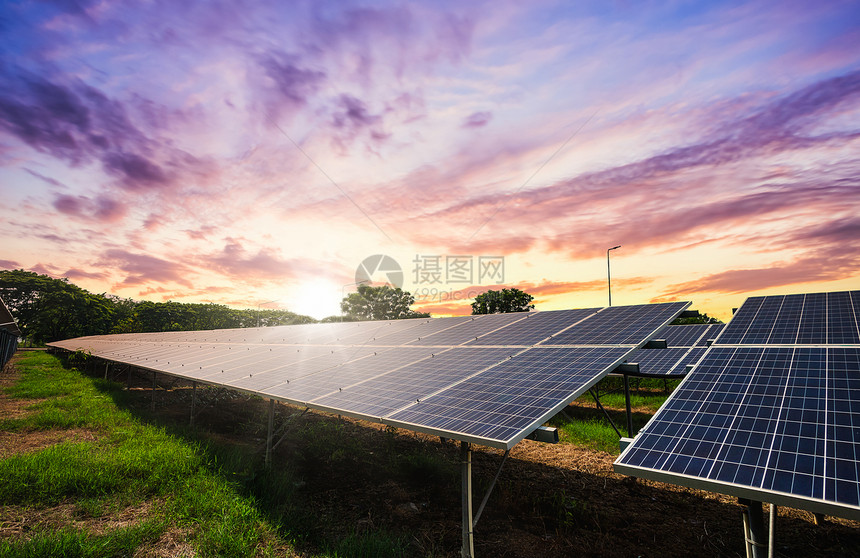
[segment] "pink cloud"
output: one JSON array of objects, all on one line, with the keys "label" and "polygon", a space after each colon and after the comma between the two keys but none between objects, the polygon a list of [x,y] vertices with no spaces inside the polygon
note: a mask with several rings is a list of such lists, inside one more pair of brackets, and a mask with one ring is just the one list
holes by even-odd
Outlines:
[{"label": "pink cloud", "polygon": [[9,270],[14,269],[18,269],[22,266],[17,262],[12,260],[8,260],[0,259],[0,268]]},{"label": "pink cloud", "polygon": [[134,253],[119,249],[110,249],[103,254],[102,258],[96,265],[112,269],[125,274],[125,278],[121,281],[120,286],[134,286],[149,283],[175,283],[190,288],[194,287],[188,278],[192,270],[186,265],[143,254]]},{"label": "pink cloud", "polygon": [[466,128],[478,128],[486,126],[492,120],[492,113],[487,111],[483,111],[481,112],[476,112],[471,114],[466,118],[461,127]]},{"label": "pink cloud", "polygon": [[127,212],[126,206],[112,198],[105,196],[99,196],[94,199],[84,196],[73,196],[62,194],[56,196],[53,203],[54,208],[64,214],[90,221],[109,223],[115,222],[124,217]]}]

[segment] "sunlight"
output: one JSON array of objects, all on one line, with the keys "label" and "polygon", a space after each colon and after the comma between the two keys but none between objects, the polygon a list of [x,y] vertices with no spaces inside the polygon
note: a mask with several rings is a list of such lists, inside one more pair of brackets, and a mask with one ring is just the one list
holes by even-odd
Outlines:
[{"label": "sunlight", "polygon": [[326,280],[312,280],[300,283],[291,292],[286,305],[289,310],[299,314],[310,316],[318,320],[329,316],[340,315],[341,286]]}]

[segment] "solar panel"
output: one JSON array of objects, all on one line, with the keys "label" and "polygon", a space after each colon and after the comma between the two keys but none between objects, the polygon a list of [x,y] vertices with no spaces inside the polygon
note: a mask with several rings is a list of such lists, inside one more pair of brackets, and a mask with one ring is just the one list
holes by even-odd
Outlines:
[{"label": "solar panel", "polygon": [[658,338],[665,338],[668,348],[702,346],[706,346],[707,339],[715,339],[723,327],[723,324],[689,324],[685,325],[672,325],[668,326],[662,331],[655,336]]},{"label": "solar panel", "polygon": [[[525,314],[524,318],[497,331],[490,332],[473,341],[466,343],[468,345],[508,346],[512,345],[527,346],[533,345],[570,326],[597,313],[600,308],[588,308],[557,311],[549,311],[530,313]],[[518,316],[523,314],[517,313]]]},{"label": "solar panel", "polygon": [[473,341],[477,342],[480,336],[486,335],[492,332],[501,331],[501,328],[526,319],[527,313],[506,313],[504,314],[495,314],[474,316],[468,321],[459,323],[456,327],[452,327],[429,335],[420,339],[410,342],[411,345],[458,345]]},{"label": "solar panel", "polygon": [[503,447],[510,447],[522,438],[521,434],[532,430],[584,392],[618,363],[629,350],[622,348],[545,348],[535,347],[515,356],[506,361],[389,416],[389,423],[418,430],[429,429],[454,438],[472,437],[491,441]]},{"label": "solar panel", "polygon": [[[188,379],[244,391],[287,402],[496,447],[508,449],[614,368],[634,347],[643,344],[649,335],[682,312],[688,303],[658,305],[577,310],[376,322],[354,322],[194,332],[176,332],[89,337],[57,342],[50,346],[71,350],[85,350],[106,359]],[[537,342],[576,327],[606,312],[612,316],[613,334],[606,344],[595,337],[599,324],[588,328],[590,347],[535,346]]]},{"label": "solar panel", "polygon": [[860,519],[860,344],[855,337],[857,291],[748,298],[713,346],[614,464],[618,472],[854,519]]},{"label": "solar panel", "polygon": [[672,319],[689,305],[683,302],[631,306],[619,306],[606,308],[569,328],[554,335],[541,344],[548,345],[578,345],[601,344],[634,345],[641,344],[642,339],[647,339]]},{"label": "solar panel", "polygon": [[427,397],[453,384],[464,377],[478,372],[512,356],[513,350],[506,348],[452,348],[428,358],[347,387],[340,391],[313,400],[312,404],[368,417],[382,417]]},{"label": "solar panel", "polygon": [[749,298],[735,315],[720,337],[720,344],[758,345],[770,344],[860,344],[860,328],[857,323],[860,316],[860,298],[857,291],[847,292],[837,292],[758,297]]}]

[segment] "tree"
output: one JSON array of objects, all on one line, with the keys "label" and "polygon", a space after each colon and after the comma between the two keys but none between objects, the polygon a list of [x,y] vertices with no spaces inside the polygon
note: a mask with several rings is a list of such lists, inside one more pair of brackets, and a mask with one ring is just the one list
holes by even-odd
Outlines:
[{"label": "tree", "polygon": [[72,284],[66,279],[55,279],[48,276],[22,270],[0,271],[0,296],[6,303],[18,323],[24,337],[37,344],[69,338],[91,335],[110,333],[113,323],[113,304],[107,297],[90,293]]},{"label": "tree", "polygon": [[430,317],[430,313],[421,313],[413,311],[409,307],[415,302],[412,294],[399,288],[393,288],[388,285],[377,287],[362,284],[358,286],[358,292],[350,294],[341,301],[341,309],[348,318],[362,320],[385,320]]},{"label": "tree", "polygon": [[489,290],[487,292],[477,296],[471,305],[473,315],[484,314],[522,312],[527,312],[535,307],[531,302],[535,297],[516,288],[512,288],[499,291]]},{"label": "tree", "polygon": [[672,325],[706,324],[719,324],[724,322],[716,318],[708,316],[706,313],[701,313],[697,315],[689,317],[680,317],[674,320],[671,324]]}]

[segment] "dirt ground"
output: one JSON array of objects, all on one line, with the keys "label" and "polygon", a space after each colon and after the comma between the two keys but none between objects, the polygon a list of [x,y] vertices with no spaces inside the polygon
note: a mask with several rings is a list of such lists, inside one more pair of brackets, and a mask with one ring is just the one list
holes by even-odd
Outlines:
[{"label": "dirt ground", "polygon": [[[618,475],[611,470],[614,456],[566,444],[546,444],[525,440],[512,449],[474,533],[476,557],[566,557],[571,556],[620,557],[744,556],[741,510],[736,498]],[[273,454],[273,467],[289,467],[297,473],[298,496],[318,520],[311,528],[335,535],[382,529],[408,537],[416,556],[458,556],[461,538],[461,517],[458,444],[434,437],[345,418],[277,405],[276,425],[286,424],[286,439]],[[217,389],[197,389],[196,427],[212,440],[263,455],[268,402]],[[860,556],[860,522],[828,517],[818,526],[809,512],[780,507],[776,528],[776,557]],[[130,387],[135,396],[132,410],[148,420],[168,425],[188,423],[192,389],[177,380],[161,379],[153,399],[151,376],[132,374]],[[84,431],[0,433],[0,458],[22,451],[34,451],[65,439],[84,439],[95,434]],[[502,462],[503,452],[492,448],[473,447],[474,511]],[[7,506],[0,508],[0,537],[8,535],[10,516],[23,524],[29,519]],[[23,403],[0,394],[1,416],[22,412]],[[168,544],[185,556],[181,533],[171,533]],[[8,366],[0,377],[0,388],[15,381],[15,369]],[[171,555],[163,547],[144,551],[149,556]],[[403,474],[391,474],[393,461],[415,466],[396,469]],[[61,523],[63,510],[43,510],[37,513],[54,514]],[[129,378],[124,372],[114,379],[124,382]]]}]

